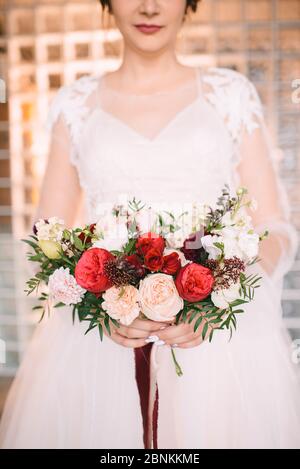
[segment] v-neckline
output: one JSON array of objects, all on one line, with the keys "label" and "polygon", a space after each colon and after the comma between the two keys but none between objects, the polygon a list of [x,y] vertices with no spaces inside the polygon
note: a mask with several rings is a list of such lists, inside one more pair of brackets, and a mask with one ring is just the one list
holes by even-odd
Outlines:
[{"label": "v-neckline", "polygon": [[[105,116],[111,120],[115,124],[122,128],[122,127],[131,134],[132,134],[134,138],[139,140],[150,145],[157,143],[166,132],[175,125],[175,124],[183,115],[195,107],[202,98],[202,83],[200,82],[202,78],[201,67],[197,66],[199,67],[195,67],[195,82],[197,89],[197,96],[193,100],[193,101],[186,105],[173,116],[158,132],[154,137],[150,138],[144,135],[135,129],[124,121],[108,111],[104,110],[99,104],[96,109],[100,114]],[[184,85],[179,87],[179,89],[185,86]],[[100,80],[102,79],[103,75],[101,75]]]}]

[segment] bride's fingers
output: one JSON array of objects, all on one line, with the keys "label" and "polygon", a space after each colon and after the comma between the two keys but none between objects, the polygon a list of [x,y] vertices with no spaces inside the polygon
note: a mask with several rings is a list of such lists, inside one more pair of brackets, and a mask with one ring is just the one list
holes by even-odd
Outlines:
[{"label": "bride's fingers", "polygon": [[145,331],[152,332],[160,330],[163,326],[165,328],[169,326],[170,323],[166,322],[161,322],[148,320],[136,318],[131,324],[130,327],[131,327]]},{"label": "bride's fingers", "polygon": [[151,336],[152,331],[139,329],[129,326],[128,327],[124,326],[120,326],[119,328],[115,328],[115,333],[124,337],[131,338],[147,338],[150,334]]},{"label": "bride's fingers", "polygon": [[155,333],[148,330],[144,330],[140,329],[130,326],[126,326],[119,324],[119,326],[111,325],[110,324],[110,329],[111,333],[117,334],[123,337],[132,338],[132,339],[137,338],[145,338],[150,337],[148,336]]},{"label": "bride's fingers", "polygon": [[176,337],[170,338],[172,339],[165,340],[166,345],[171,345],[175,343],[177,344],[181,344],[194,340],[198,336],[195,336],[195,333],[188,333],[190,334],[183,335]]},{"label": "bride's fingers", "polygon": [[111,335],[109,335],[108,331],[104,330],[105,335],[107,336],[114,342],[125,347],[134,348],[138,348],[143,346],[146,345],[145,339],[143,338],[136,339],[132,339],[122,336],[119,334],[117,334],[115,330],[111,330]]},{"label": "bride's fingers", "polygon": [[209,335],[209,331],[206,332],[204,339],[202,337],[202,327],[201,327],[193,334],[194,335],[185,341],[180,340],[176,340],[176,345],[177,343],[178,347],[185,348],[195,347],[195,346],[199,345],[205,341],[206,341]]},{"label": "bride's fingers", "polygon": [[188,341],[183,343],[178,343],[178,348],[190,348],[195,347],[200,345],[203,341],[202,337],[200,336],[193,340]]},{"label": "bride's fingers", "polygon": [[185,323],[180,323],[182,324],[170,326],[165,329],[160,331],[157,335],[159,336],[159,339],[163,340],[167,343],[175,339],[180,337],[185,336],[193,332],[190,325]]}]

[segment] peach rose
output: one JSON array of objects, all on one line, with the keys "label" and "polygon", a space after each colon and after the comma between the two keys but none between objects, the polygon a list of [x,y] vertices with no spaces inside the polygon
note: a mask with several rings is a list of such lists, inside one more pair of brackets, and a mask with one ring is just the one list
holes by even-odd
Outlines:
[{"label": "peach rose", "polygon": [[119,287],[114,286],[110,288],[103,293],[103,298],[104,300],[102,304],[103,309],[107,312],[108,315],[114,319],[119,320],[121,324],[126,326],[130,325],[135,318],[138,317],[140,310],[138,301],[139,297],[139,291],[134,286],[130,285]]},{"label": "peach rose", "polygon": [[156,321],[169,321],[173,320],[178,312],[183,308],[184,304],[183,300],[178,293],[172,276],[164,273],[159,273],[155,274],[151,274],[140,281],[139,291],[140,293],[140,301],[142,312],[150,319]]}]

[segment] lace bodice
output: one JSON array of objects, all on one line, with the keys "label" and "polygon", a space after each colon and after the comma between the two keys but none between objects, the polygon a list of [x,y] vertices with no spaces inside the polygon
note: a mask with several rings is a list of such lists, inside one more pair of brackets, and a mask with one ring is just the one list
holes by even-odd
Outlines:
[{"label": "lace bodice", "polygon": [[[125,198],[136,197],[151,205],[155,204],[171,209],[194,201],[207,203],[214,206],[226,182],[234,190],[239,184],[246,185],[250,193],[258,202],[259,209],[255,215],[255,222],[258,227],[272,229],[274,243],[280,246],[280,262],[269,254],[265,256],[269,263],[278,267],[276,274],[283,273],[291,266],[296,252],[298,241],[296,230],[290,221],[290,208],[286,193],[278,175],[277,148],[271,138],[264,121],[264,110],[255,86],[245,75],[227,68],[216,67],[202,68],[198,66],[195,70],[195,79],[176,89],[150,95],[136,95],[119,92],[108,87],[103,73],[82,77],[71,84],[61,87],[51,103],[46,126],[56,144],[56,149],[63,148],[69,154],[70,162],[77,168],[80,184],[85,194],[86,222],[94,222],[103,212],[103,205],[118,203]],[[258,188],[256,174],[260,175],[262,187]]]}]

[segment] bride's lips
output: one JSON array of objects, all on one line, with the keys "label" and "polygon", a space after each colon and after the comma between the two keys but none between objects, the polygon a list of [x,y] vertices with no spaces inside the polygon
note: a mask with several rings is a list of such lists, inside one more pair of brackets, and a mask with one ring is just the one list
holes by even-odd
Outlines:
[{"label": "bride's lips", "polygon": [[151,24],[136,24],[138,25],[134,25],[139,31],[145,34],[152,34],[157,32],[161,30],[162,26]]}]

